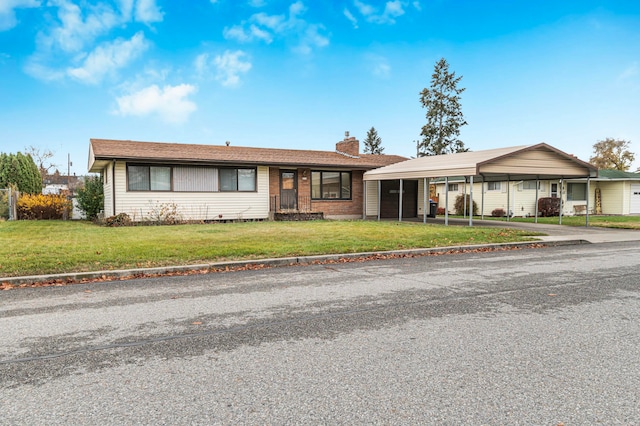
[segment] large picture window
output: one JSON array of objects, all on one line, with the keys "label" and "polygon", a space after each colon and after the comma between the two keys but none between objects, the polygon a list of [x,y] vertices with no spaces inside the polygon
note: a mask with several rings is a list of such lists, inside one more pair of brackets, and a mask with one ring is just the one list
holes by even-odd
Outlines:
[{"label": "large picture window", "polygon": [[352,185],[351,178],[351,172],[329,171],[312,171],[312,180],[311,185],[312,199],[325,200],[347,200],[351,199],[351,189]]},{"label": "large picture window", "polygon": [[196,167],[190,166],[165,166],[143,165],[127,165],[127,172],[128,191],[163,191],[186,192],[217,192],[221,191],[236,192],[247,192],[256,191],[256,168],[221,168],[201,166]]},{"label": "large picture window", "polygon": [[567,183],[567,201],[586,201],[586,183]]}]

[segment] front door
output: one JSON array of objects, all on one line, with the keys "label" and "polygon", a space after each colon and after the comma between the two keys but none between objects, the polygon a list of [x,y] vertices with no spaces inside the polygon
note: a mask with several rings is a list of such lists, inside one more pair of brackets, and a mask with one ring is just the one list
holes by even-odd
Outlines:
[{"label": "front door", "polygon": [[292,170],[280,170],[280,210],[297,210],[297,172]]}]

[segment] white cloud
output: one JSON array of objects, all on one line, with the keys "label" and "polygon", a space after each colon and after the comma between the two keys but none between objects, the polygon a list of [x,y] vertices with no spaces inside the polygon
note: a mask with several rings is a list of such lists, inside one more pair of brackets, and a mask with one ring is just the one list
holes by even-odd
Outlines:
[{"label": "white cloud", "polygon": [[[405,6],[403,2],[399,0],[387,1],[385,4],[384,10],[380,13],[378,9],[371,5],[359,0],[354,0],[354,5],[363,17],[369,22],[380,24],[395,24],[395,18],[401,16],[405,13],[404,6]],[[413,6],[419,9],[420,5],[416,1]]]},{"label": "white cloud", "polygon": [[216,56],[213,61],[213,63],[216,69],[216,79],[224,86],[228,87],[238,85],[240,82],[240,75],[245,74],[251,69],[252,65],[250,62],[244,59],[247,56],[245,52],[239,50],[232,52],[227,50],[221,55]]},{"label": "white cloud", "polygon": [[5,31],[14,28],[18,23],[15,10],[19,8],[31,8],[40,6],[40,1],[36,0],[0,0],[0,31]]},{"label": "white cloud", "polygon": [[119,69],[124,67],[132,60],[139,56],[142,52],[148,48],[148,44],[142,32],[137,32],[130,40],[118,39],[112,42],[104,43],[98,47],[86,57],[82,66],[68,69],[67,74],[76,79],[89,84],[97,84],[107,75],[112,73]]},{"label": "white cloud", "polygon": [[388,78],[391,73],[391,68],[386,59],[387,58],[374,58],[372,65],[372,72],[374,76],[382,78]]},{"label": "white cloud", "polygon": [[421,11],[422,9],[422,7],[419,1],[413,1],[412,6],[413,4],[413,6],[416,10]]},{"label": "white cloud", "polygon": [[190,114],[194,112],[197,108],[195,103],[186,98],[197,91],[196,87],[188,84],[182,84],[175,86],[166,85],[161,89],[157,85],[153,85],[134,93],[117,98],[118,109],[114,113],[125,116],[142,116],[157,115],[164,121],[174,124],[178,124],[186,122]]},{"label": "white cloud", "polygon": [[325,30],[322,25],[310,23],[299,17],[306,12],[306,8],[301,1],[296,1],[288,7],[288,17],[282,14],[270,15],[263,12],[251,15],[249,19],[241,22],[240,24],[225,28],[222,33],[226,39],[233,40],[243,43],[262,41],[268,44],[272,42],[277,38],[296,41],[293,50],[303,53],[310,53],[314,47],[323,47],[329,44],[329,37],[321,33]]},{"label": "white cloud", "polygon": [[[96,42],[106,37],[115,27],[123,27],[134,21],[148,24],[163,20],[163,13],[156,4],[156,0],[114,0],[113,5],[102,2],[74,2],[74,0],[49,0],[48,6],[57,8],[57,19],[50,20],[50,26],[40,31],[37,36],[36,51],[26,60],[25,71],[36,78],[48,81],[68,77],[87,83],[94,84],[100,82],[104,76],[124,66],[147,48],[149,43],[144,39],[143,33],[137,33],[129,42],[118,39],[104,42],[96,47]],[[0,0],[0,3],[8,0]]]},{"label": "white cloud", "polygon": [[618,77],[619,80],[626,80],[631,79],[639,75],[640,70],[639,67],[638,62],[634,62],[621,73]]},{"label": "white cloud", "polygon": [[38,41],[41,47],[46,46],[54,48],[59,48],[65,52],[78,52],[88,44],[92,43],[96,37],[107,32],[121,22],[121,18],[110,7],[103,4],[99,4],[88,7],[85,12],[77,5],[65,0],[57,0],[52,3],[58,6],[58,17],[60,21],[60,25],[54,27],[50,34],[40,33]]},{"label": "white cloud", "polygon": [[357,29],[358,27],[358,22],[357,20],[351,12],[346,8],[343,11],[344,16],[352,23],[353,27]]},{"label": "white cloud", "polygon": [[137,0],[135,6],[135,20],[143,23],[148,24],[154,22],[161,22],[163,19],[163,13],[156,4],[156,0]]}]

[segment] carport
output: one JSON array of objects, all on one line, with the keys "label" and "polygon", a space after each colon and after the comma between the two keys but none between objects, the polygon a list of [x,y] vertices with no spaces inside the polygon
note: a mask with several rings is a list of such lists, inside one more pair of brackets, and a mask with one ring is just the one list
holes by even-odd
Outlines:
[{"label": "carport", "polygon": [[[403,182],[407,180],[423,180],[423,222],[426,223],[428,198],[427,191],[431,178],[445,178],[445,196],[448,204],[448,178],[455,176],[463,176],[470,186],[469,203],[473,206],[473,182],[486,182],[507,182],[507,187],[511,181],[536,180],[536,206],[538,202],[538,188],[540,180],[559,180],[587,178],[587,194],[589,194],[590,178],[598,176],[596,167],[545,143],[540,143],[535,145],[518,146],[471,152],[467,152],[444,155],[420,157],[369,171],[364,174],[364,214],[366,218],[368,202],[377,204],[377,219],[380,220],[380,208],[383,196],[382,181],[399,180],[399,211],[398,220],[402,221],[403,191]],[[369,185],[377,185],[377,202],[367,199]],[[588,195],[585,224],[589,224]],[[469,226],[473,226],[473,215],[469,214]],[[445,208],[445,224],[448,225],[448,212]],[[562,221],[562,204],[558,221]],[[483,214],[484,212],[484,189],[482,195]],[[538,212],[536,207],[535,221],[537,224]],[[507,191],[507,205],[509,205],[509,191]]]}]

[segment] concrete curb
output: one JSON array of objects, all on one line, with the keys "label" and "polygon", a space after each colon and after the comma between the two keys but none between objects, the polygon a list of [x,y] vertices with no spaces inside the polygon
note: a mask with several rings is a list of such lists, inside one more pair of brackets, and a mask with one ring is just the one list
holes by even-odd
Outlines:
[{"label": "concrete curb", "polygon": [[365,252],[306,256],[252,260],[218,262],[203,264],[119,270],[107,270],[87,272],[52,274],[0,278],[0,283],[12,285],[55,282],[68,283],[75,283],[97,279],[111,279],[134,278],[201,271],[212,272],[245,268],[249,266],[276,267],[290,266],[339,261],[343,259],[353,259],[380,256],[423,256],[442,253],[470,251],[481,249],[496,250],[537,245],[546,247],[585,244],[591,244],[585,239],[572,239],[570,240],[542,241],[538,240],[523,242],[451,246],[434,248]]}]

